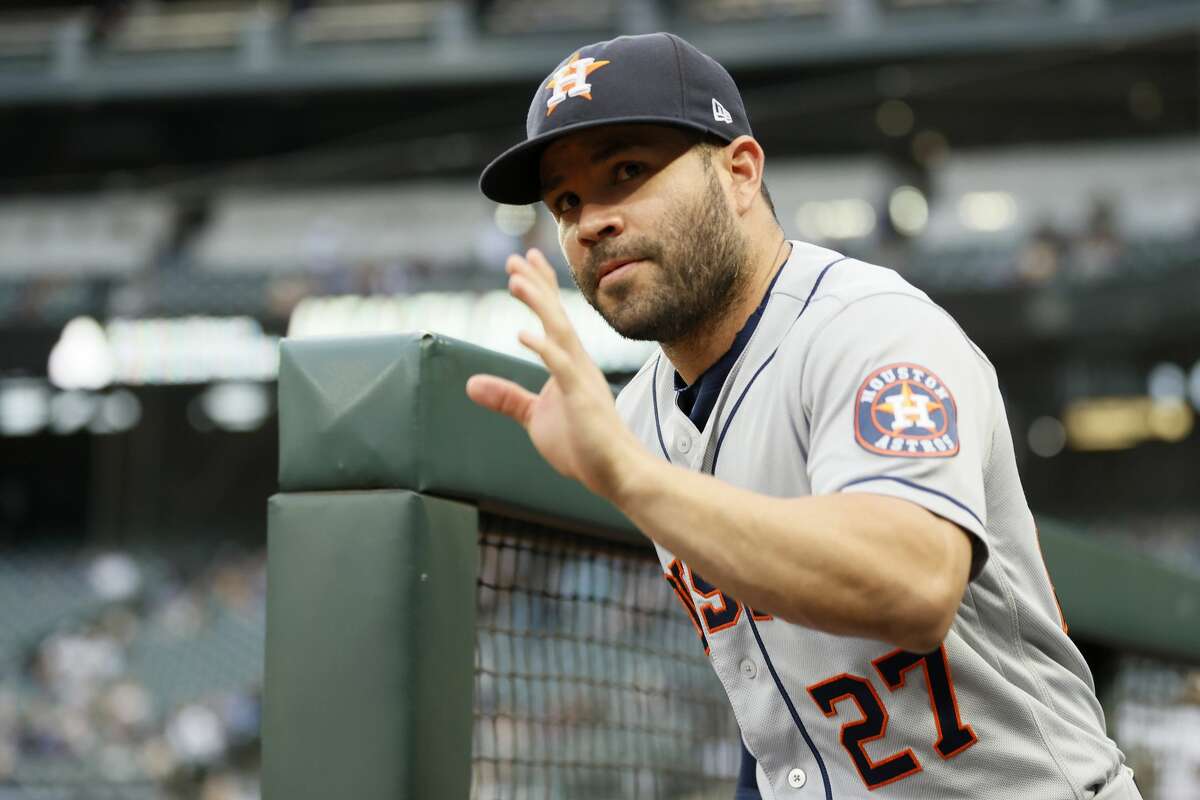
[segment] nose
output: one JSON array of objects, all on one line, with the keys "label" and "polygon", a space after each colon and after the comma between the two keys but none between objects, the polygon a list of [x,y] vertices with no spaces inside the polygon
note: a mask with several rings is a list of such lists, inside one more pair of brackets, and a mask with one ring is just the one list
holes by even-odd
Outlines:
[{"label": "nose", "polygon": [[590,247],[598,243],[603,239],[618,236],[623,232],[624,226],[623,219],[617,206],[592,202],[584,204],[581,209],[577,229],[577,238],[583,246]]}]

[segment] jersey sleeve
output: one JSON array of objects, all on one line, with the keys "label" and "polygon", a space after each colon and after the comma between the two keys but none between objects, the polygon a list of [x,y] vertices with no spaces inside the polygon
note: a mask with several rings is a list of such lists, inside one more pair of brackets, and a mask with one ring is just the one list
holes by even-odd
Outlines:
[{"label": "jersey sleeve", "polygon": [[801,403],[809,434],[808,475],[813,493],[864,492],[888,495],[911,501],[958,525],[971,535],[973,548],[971,578],[977,576],[988,556],[984,471],[990,452],[994,414],[999,412],[992,368],[951,318],[932,302],[907,294],[881,294],[853,301],[836,314],[815,335],[801,374]]}]

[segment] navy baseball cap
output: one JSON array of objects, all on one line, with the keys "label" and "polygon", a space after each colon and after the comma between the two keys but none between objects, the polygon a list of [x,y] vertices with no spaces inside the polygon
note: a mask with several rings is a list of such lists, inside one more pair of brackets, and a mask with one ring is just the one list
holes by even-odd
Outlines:
[{"label": "navy baseball cap", "polygon": [[739,91],[731,76],[721,65],[679,37],[667,32],[623,37],[584,46],[563,60],[539,86],[528,111],[526,139],[494,159],[480,175],[480,189],[489,199],[506,204],[529,204],[541,200],[539,164],[542,151],[554,140],[571,132],[603,125],[637,123],[664,124],[710,133],[726,141],[752,133]]}]

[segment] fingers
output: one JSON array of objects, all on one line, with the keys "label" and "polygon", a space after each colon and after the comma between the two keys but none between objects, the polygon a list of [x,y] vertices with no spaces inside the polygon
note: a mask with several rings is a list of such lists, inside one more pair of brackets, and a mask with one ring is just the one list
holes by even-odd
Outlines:
[{"label": "fingers", "polygon": [[466,393],[471,400],[482,407],[509,417],[523,426],[527,426],[536,395],[511,381],[490,375],[473,375],[466,383]]},{"label": "fingers", "polygon": [[564,351],[577,355],[582,354],[582,347],[560,301],[557,279],[552,266],[540,251],[531,248],[526,259],[514,253],[506,263],[506,269],[510,276],[509,283],[510,293],[530,308],[539,318],[547,335]]},{"label": "fingers", "polygon": [[531,248],[523,257],[517,254],[510,255],[506,263],[506,270],[511,275],[519,271],[526,265],[532,267],[531,274],[548,288],[558,289],[557,275],[553,267],[543,253],[538,248]]},{"label": "fingers", "polygon": [[532,277],[522,272],[513,275],[509,280],[509,292],[533,311],[539,319],[546,334],[561,344],[569,344],[568,340],[573,331],[557,296],[551,294]]},{"label": "fingers", "polygon": [[550,371],[565,388],[573,386],[577,381],[575,363],[571,356],[560,346],[551,339],[536,334],[526,330],[520,330],[518,334],[518,340],[525,346],[537,353]]},{"label": "fingers", "polygon": [[557,280],[557,275],[553,267],[541,251],[537,247],[529,250],[526,256],[527,261],[536,267],[546,279],[550,281],[556,289],[558,285]]}]

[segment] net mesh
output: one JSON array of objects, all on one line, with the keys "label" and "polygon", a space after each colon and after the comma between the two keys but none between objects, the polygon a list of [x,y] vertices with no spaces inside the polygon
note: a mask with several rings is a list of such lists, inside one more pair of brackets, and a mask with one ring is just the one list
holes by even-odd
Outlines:
[{"label": "net mesh", "polygon": [[478,579],[472,798],[476,800],[532,800],[536,798],[731,798],[739,761],[738,734],[725,697],[692,626],[676,602],[651,549],[588,539],[500,516],[482,515],[480,530],[481,562]]},{"label": "net mesh", "polygon": [[[548,527],[483,513],[480,530],[481,565],[478,573],[472,800],[539,800],[584,797],[594,800],[731,798],[739,760],[738,733],[726,700],[691,625],[662,576],[662,571],[649,548],[584,538]],[[1119,658],[1111,688],[1104,696],[1110,733],[1125,752],[1145,800],[1200,800],[1200,668],[1126,653]]]}]

